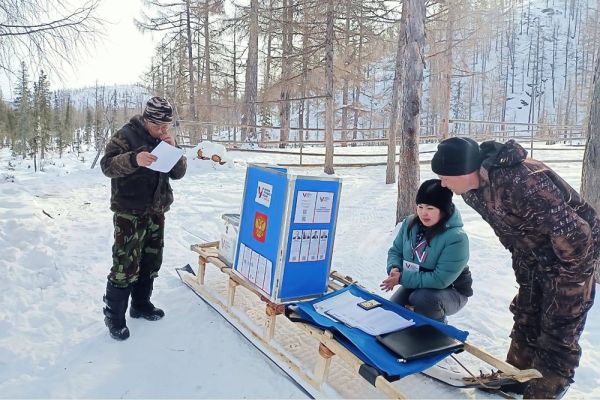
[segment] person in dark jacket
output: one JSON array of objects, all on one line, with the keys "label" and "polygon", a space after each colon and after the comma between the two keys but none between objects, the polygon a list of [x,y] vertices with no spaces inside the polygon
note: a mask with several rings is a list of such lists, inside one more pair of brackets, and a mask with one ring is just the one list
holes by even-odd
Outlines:
[{"label": "person in dark jacket", "polygon": [[180,179],[185,175],[187,164],[184,155],[168,173],[158,172],[149,168],[157,158],[151,152],[162,141],[174,146],[177,145],[168,130],[172,120],[172,107],[166,99],[159,97],[153,97],[147,102],[143,115],[136,115],[111,137],[100,163],[103,173],[111,179],[111,209],[114,213],[113,220],[115,241],[112,249],[113,265],[107,278],[106,293],[103,299],[105,304],[103,311],[110,336],[117,340],[126,340],[130,334],[125,318],[130,295],[131,299],[130,316],[134,318],[142,318],[153,321],[160,319],[164,316],[164,311],[154,306],[150,300],[153,289],[153,283],[161,267],[164,242],[164,215],[168,210],[173,201],[173,195],[169,179]]},{"label": "person in dark jacket", "polygon": [[387,267],[388,276],[380,285],[383,291],[391,291],[397,284],[401,284],[390,300],[403,306],[411,306],[417,313],[446,323],[446,315],[453,315],[463,308],[472,294],[472,279],[467,263],[469,256],[469,246],[468,237],[462,229],[463,225],[460,214],[452,202],[452,192],[446,188],[442,187],[439,179],[432,179],[422,183],[416,195],[416,213],[407,217],[403,222],[399,232],[388,252]]},{"label": "person in dark jacket", "polygon": [[512,139],[503,144],[492,141],[483,142],[480,146],[471,139],[454,137],[441,142],[431,162],[432,169],[441,179],[443,185],[459,195],[489,223],[505,248],[512,252],[512,266],[520,289],[509,307],[514,316],[514,323],[510,336],[512,338],[506,361],[520,369],[536,368],[544,377],[521,384],[503,388],[523,395],[526,398],[561,398],[572,382],[582,352],[578,342],[585,325],[587,313],[593,304],[595,291],[593,264],[600,254],[600,220],[595,210],[570,186],[558,174],[541,162],[527,158],[527,151]]}]

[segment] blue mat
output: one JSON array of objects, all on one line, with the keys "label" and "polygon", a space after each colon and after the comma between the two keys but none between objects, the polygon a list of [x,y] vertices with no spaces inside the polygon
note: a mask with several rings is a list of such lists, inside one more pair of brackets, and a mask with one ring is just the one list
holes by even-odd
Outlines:
[{"label": "blue mat", "polygon": [[296,313],[300,320],[314,326],[331,331],[336,339],[340,343],[364,362],[378,370],[380,374],[384,375],[390,380],[398,379],[424,370],[434,365],[452,353],[452,352],[405,362],[400,362],[397,356],[384,347],[372,336],[357,328],[350,327],[340,322],[332,320],[320,314],[314,309],[313,304],[349,290],[353,295],[358,296],[366,300],[375,299],[382,303],[382,307],[387,310],[393,311],[407,319],[412,319],[416,326],[423,325],[432,325],[441,331],[462,342],[466,340],[468,332],[456,328],[422,316],[363,289],[354,284],[347,287],[310,301],[296,303],[287,306]]}]

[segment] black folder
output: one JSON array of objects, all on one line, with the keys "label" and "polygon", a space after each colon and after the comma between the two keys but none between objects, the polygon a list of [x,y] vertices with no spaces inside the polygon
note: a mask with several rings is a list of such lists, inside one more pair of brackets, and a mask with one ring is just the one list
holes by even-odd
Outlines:
[{"label": "black folder", "polygon": [[400,358],[406,361],[410,361],[416,359],[440,354],[450,352],[461,352],[464,346],[463,343],[449,336],[431,325],[424,325],[416,326],[414,325],[407,328],[397,331],[377,336],[376,339],[385,347],[394,353]]}]

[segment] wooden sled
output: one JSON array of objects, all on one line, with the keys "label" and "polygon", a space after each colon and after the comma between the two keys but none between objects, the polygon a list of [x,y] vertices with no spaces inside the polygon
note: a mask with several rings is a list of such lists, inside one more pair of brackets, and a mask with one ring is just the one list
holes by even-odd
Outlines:
[{"label": "wooden sled", "polygon": [[[356,398],[381,397],[381,392],[390,398],[404,399],[409,397],[404,391],[410,387],[410,397],[431,397],[430,388],[420,396],[416,388],[424,386],[412,375],[392,383],[348,350],[335,339],[332,333],[304,323],[292,322],[284,315],[285,305],[273,303],[256,291],[253,285],[238,277],[228,265],[218,257],[218,242],[191,245],[191,250],[198,253],[198,269],[196,274],[189,268],[177,269],[183,282],[208,304],[218,312],[255,346],[268,357],[313,398],[331,397]],[[465,342],[464,351],[493,367],[490,374],[467,374],[460,383],[447,381],[440,374],[440,370],[423,373],[451,386],[469,388],[476,387],[497,390],[499,382],[523,382],[542,377],[536,369],[520,370],[471,344]],[[354,282],[333,270],[330,275],[328,286],[329,290],[337,290]],[[372,385],[357,384],[357,374]],[[208,275],[212,275],[210,289],[205,283]],[[206,270],[208,264],[213,265],[217,269]],[[237,287],[245,288],[238,292]],[[310,372],[307,367],[313,365]]]}]

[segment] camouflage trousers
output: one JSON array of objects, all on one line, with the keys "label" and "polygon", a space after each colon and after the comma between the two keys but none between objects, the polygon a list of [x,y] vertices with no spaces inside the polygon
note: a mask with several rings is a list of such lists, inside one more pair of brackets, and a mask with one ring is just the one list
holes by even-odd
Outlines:
[{"label": "camouflage trousers", "polygon": [[514,324],[511,334],[512,342],[506,361],[521,369],[534,368],[540,371],[545,378],[532,381],[525,392],[525,397],[534,398],[539,397],[546,398],[558,396],[561,389],[566,389],[573,380],[575,368],[580,364],[581,348],[578,343],[585,324],[587,313],[594,303],[595,287],[592,264],[584,266],[567,266],[563,265],[541,266],[533,256],[517,253],[513,253],[513,267],[519,287],[518,293],[509,307],[514,316]]},{"label": "camouflage trousers", "polygon": [[164,243],[164,214],[131,214],[116,212],[113,217],[114,231],[114,242],[112,250],[113,264],[108,278],[116,287],[126,287],[139,280],[153,279],[158,276],[158,272],[161,267]]}]

